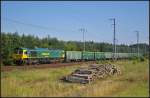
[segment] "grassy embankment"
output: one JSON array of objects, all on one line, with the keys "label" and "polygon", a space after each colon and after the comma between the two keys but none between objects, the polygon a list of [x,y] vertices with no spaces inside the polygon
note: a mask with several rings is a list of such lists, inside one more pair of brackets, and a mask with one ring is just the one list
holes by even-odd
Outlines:
[{"label": "grassy embankment", "polygon": [[1,95],[4,96],[77,96],[75,97],[82,96],[149,96],[149,85],[148,87],[149,81],[149,67],[148,60],[144,61],[145,62],[129,61],[126,60],[124,61],[111,62],[113,63],[120,66],[122,73],[120,76],[107,77],[106,79],[98,80],[90,84],[84,85],[85,84],[68,83],[64,83],[58,79],[72,72],[75,68],[80,67],[78,66],[74,66],[59,68],[36,69],[26,70],[21,70],[17,69],[9,72],[1,72]]}]

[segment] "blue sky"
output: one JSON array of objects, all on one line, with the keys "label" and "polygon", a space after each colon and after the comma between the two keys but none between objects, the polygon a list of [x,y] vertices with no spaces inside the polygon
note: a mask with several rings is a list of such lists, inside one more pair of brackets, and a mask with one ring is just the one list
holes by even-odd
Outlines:
[{"label": "blue sky", "polygon": [[[109,18],[116,18],[116,37],[118,41],[117,43],[120,44],[127,44],[136,43],[136,33],[133,31],[138,30],[140,33],[140,42],[147,42],[148,44],[149,30],[149,16],[148,1],[106,1],[108,2],[100,1],[20,1],[22,2],[17,1],[9,2],[11,1],[6,1],[1,3],[1,30],[5,32],[13,32],[18,31],[20,35],[21,34],[30,34],[35,35],[40,37],[44,37],[48,35],[52,37],[57,37],[58,39],[67,41],[70,40],[82,41],[83,35],[79,30],[80,28],[84,28],[88,30],[85,34],[85,40],[87,41],[92,40],[98,42],[107,42],[112,43],[113,39],[113,30],[112,21],[109,20]],[[28,24],[33,24],[31,25],[26,25]],[[18,22],[13,22],[16,21]],[[20,22],[22,23],[17,23]],[[25,24],[20,24],[23,23]],[[39,26],[34,26],[37,25]],[[46,28],[41,28],[44,27]]]}]

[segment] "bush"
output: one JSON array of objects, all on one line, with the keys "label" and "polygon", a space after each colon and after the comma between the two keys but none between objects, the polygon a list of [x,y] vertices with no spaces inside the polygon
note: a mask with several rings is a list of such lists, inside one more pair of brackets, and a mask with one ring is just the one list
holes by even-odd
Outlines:
[{"label": "bush", "polygon": [[135,59],[132,63],[132,64],[136,64],[136,63]]},{"label": "bush", "polygon": [[96,60],[96,64],[99,64],[99,62],[100,61]]},{"label": "bush", "polygon": [[145,61],[145,59],[142,55],[142,57],[133,57],[129,59],[132,60],[133,60],[133,64],[135,64],[135,62],[141,62]]},{"label": "bush", "polygon": [[2,67],[4,65],[2,61],[1,64]]},{"label": "bush", "polygon": [[149,58],[149,54],[148,53],[146,54],[142,55],[147,59]]},{"label": "bush", "polygon": [[14,65],[13,60],[14,59],[6,59],[8,60],[4,60],[3,63],[5,65]]},{"label": "bush", "polygon": [[142,57],[140,57],[140,61],[142,62],[146,60],[145,59],[142,55]]},{"label": "bush", "polygon": [[135,57],[131,57],[130,60],[138,60],[138,57],[134,56]]}]

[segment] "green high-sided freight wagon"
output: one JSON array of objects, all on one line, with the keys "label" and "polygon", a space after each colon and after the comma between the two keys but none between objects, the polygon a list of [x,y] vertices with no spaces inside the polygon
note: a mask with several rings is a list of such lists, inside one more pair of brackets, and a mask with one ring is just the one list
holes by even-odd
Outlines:
[{"label": "green high-sided freight wagon", "polygon": [[105,53],[103,52],[95,52],[95,60],[104,60],[105,58]]},{"label": "green high-sided freight wagon", "polygon": [[82,54],[82,59],[85,60],[94,60],[95,59],[94,54],[95,56],[94,52],[83,51]]},{"label": "green high-sided freight wagon", "polygon": [[66,57],[65,55],[66,59],[65,57],[66,61],[75,61],[82,60],[82,52],[80,51],[66,51]]}]

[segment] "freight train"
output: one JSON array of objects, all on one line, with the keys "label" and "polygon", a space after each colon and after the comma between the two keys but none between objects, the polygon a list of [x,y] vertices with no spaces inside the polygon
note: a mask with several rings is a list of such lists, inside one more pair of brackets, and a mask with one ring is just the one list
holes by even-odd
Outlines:
[{"label": "freight train", "polygon": [[[32,64],[49,63],[56,62],[54,63],[58,62],[62,62],[79,61],[90,61],[99,60],[112,59],[114,55],[112,52],[97,52],[81,51],[68,51],[56,49],[39,48],[32,49],[24,48],[15,48],[14,51],[13,58],[15,63],[20,65],[24,64],[28,64],[28,65]],[[117,59],[125,59],[135,57],[137,56],[137,53],[116,53],[115,56]],[[141,57],[141,54],[140,55]]]}]

